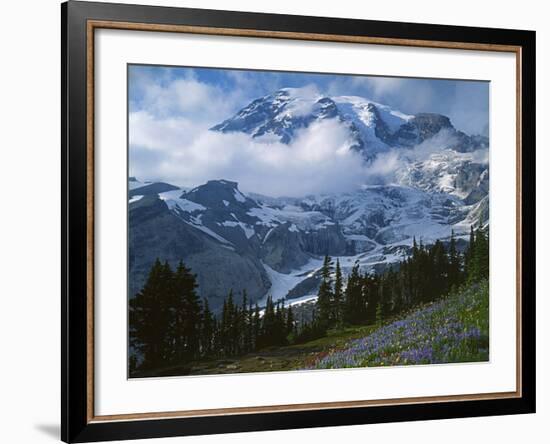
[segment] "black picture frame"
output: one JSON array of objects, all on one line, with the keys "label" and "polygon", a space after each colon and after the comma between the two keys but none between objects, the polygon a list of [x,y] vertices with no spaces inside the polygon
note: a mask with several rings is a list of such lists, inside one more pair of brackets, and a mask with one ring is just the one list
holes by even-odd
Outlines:
[{"label": "black picture frame", "polygon": [[[300,428],[530,413],[535,412],[535,108],[535,32],[528,31],[313,17],[100,3],[69,1],[61,5],[62,166],[62,276],[62,384],[61,439],[66,442],[83,442]],[[87,297],[89,289],[89,253],[88,248],[89,194],[87,146],[89,142],[87,96],[87,79],[90,73],[87,67],[87,24],[90,20],[169,25],[179,25],[339,36],[350,36],[421,41],[456,42],[490,45],[512,45],[520,48],[521,65],[518,73],[521,77],[521,148],[520,152],[521,178],[521,281],[520,366],[521,395],[511,398],[431,402],[289,411],[240,413],[227,415],[100,421],[90,418],[89,375],[93,372],[88,359],[90,330],[90,312]]]}]

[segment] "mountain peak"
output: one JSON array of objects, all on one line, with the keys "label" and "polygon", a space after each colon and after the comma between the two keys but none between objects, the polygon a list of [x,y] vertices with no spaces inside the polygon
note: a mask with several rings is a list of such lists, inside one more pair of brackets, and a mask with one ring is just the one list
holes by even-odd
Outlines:
[{"label": "mountain peak", "polygon": [[290,98],[306,100],[316,100],[322,97],[317,88],[313,86],[306,86],[302,87],[289,87],[281,88],[274,93],[276,95],[282,95]]},{"label": "mountain peak", "polygon": [[238,187],[238,183],[236,182],[223,179],[219,179],[215,180],[208,180],[206,184],[202,186],[219,187],[227,187],[235,189],[239,188]]},{"label": "mountain peak", "polygon": [[421,113],[410,115],[385,105],[360,96],[333,96],[323,95],[314,87],[306,87],[299,88],[282,88],[270,94],[254,100],[232,117],[211,128],[212,131],[246,133],[255,138],[264,138],[268,141],[277,140],[282,143],[289,144],[294,140],[298,131],[308,128],[313,124],[328,119],[336,119],[350,131],[349,148],[361,152],[366,159],[373,159],[379,153],[394,148],[411,148],[434,136],[443,130],[448,130],[458,142],[448,147],[457,151],[471,151],[488,144],[488,139],[480,136],[473,137],[456,130],[447,116],[433,113]]},{"label": "mountain peak", "polygon": [[454,129],[453,125],[448,117],[440,114],[430,113],[419,113],[414,116],[412,120],[415,125],[420,131],[420,136],[422,140],[426,139],[436,134],[440,131],[444,129]]},{"label": "mountain peak", "polygon": [[225,208],[237,206],[241,207],[250,207],[255,206],[255,202],[245,196],[238,188],[238,182],[220,179],[218,180],[209,180],[204,184],[182,194],[181,198],[209,207]]}]

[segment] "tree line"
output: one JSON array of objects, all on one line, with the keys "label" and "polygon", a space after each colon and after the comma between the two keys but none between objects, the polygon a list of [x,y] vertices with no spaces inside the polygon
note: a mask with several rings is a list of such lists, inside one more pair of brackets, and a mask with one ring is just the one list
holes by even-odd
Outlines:
[{"label": "tree line", "polygon": [[154,369],[172,364],[179,364],[200,359],[221,358],[239,355],[270,346],[288,344],[296,333],[297,327],[291,306],[285,307],[284,301],[274,302],[270,295],[267,299],[265,308],[261,311],[257,303],[253,304],[248,299],[246,291],[241,292],[241,302],[236,302],[232,289],[224,301],[220,316],[215,316],[211,310],[207,298],[201,301],[198,295],[196,277],[181,261],[174,271],[167,262],[162,263],[158,258],[153,265],[143,288],[129,303],[129,327],[130,343],[133,349],[130,361],[130,371]]},{"label": "tree line", "polygon": [[458,251],[455,236],[451,235],[448,248],[439,240],[428,247],[414,240],[410,256],[395,267],[390,266],[385,272],[378,274],[361,273],[359,263],[355,263],[349,275],[344,278],[340,263],[326,256],[320,271],[320,284],[312,318],[309,322],[297,322],[292,306],[285,306],[284,300],[276,302],[269,296],[263,309],[248,299],[246,292],[241,293],[238,300],[231,289],[224,301],[221,313],[216,316],[210,309],[207,299],[202,300],[198,297],[196,276],[182,262],[174,269],[167,263],[157,259],[150,270],[144,287],[129,303],[129,331],[131,348],[130,371],[151,369],[203,359],[220,358],[241,355],[268,347],[305,342],[325,335],[329,329],[347,325],[379,323],[414,307],[434,300],[465,283],[487,278],[489,273],[489,243],[487,230],[471,228],[469,245],[463,254]]},{"label": "tree line", "polygon": [[322,336],[328,329],[344,325],[381,323],[388,318],[409,310],[419,305],[431,302],[447,294],[453,289],[470,282],[476,282],[489,276],[489,249],[488,230],[479,228],[475,231],[472,227],[468,246],[463,254],[458,251],[455,236],[452,234],[447,248],[439,239],[433,245],[425,246],[414,239],[410,256],[399,263],[396,267],[390,266],[385,272],[378,274],[361,274],[358,261],[347,278],[347,284],[344,289],[342,274],[339,261],[334,264],[330,257],[326,256],[321,271],[321,282],[318,294],[316,316],[308,328],[315,333],[308,336]]}]

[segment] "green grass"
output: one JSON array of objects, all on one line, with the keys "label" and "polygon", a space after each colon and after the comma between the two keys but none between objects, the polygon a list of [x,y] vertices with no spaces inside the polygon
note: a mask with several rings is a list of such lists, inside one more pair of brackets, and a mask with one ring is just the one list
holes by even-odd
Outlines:
[{"label": "green grass", "polygon": [[484,281],[458,290],[442,300],[423,306],[401,318],[388,323],[362,338],[349,341],[344,347],[335,347],[304,367],[316,369],[377,366],[453,363],[464,362],[481,362],[489,360],[489,300],[488,283]]}]

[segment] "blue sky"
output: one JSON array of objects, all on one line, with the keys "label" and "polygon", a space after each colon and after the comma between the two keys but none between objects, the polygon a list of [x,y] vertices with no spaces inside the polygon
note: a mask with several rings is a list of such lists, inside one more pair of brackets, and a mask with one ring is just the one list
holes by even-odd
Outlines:
[{"label": "blue sky", "polygon": [[[486,134],[489,120],[489,83],[481,81],[421,79],[329,74],[320,74],[200,68],[170,67],[131,65],[129,69],[129,95],[131,112],[147,108],[148,104],[145,89],[154,84],[166,89],[179,80],[192,80],[212,88],[228,98],[227,105],[222,108],[231,113],[247,105],[250,101],[284,87],[301,87],[314,84],[319,91],[328,95],[358,95],[387,105],[408,114],[414,114],[420,112],[432,112],[447,115],[457,128],[469,134]],[[212,124],[219,123],[215,120],[220,118],[218,110],[212,110]],[[164,114],[170,113],[169,108]],[[231,117],[227,115],[221,119]]]}]

